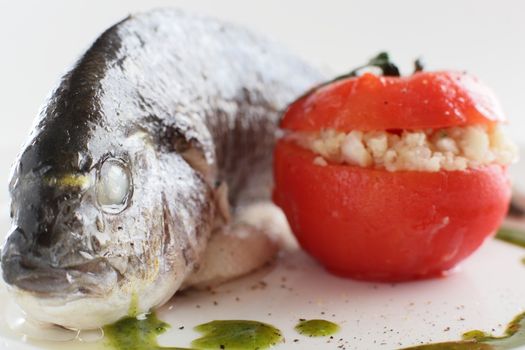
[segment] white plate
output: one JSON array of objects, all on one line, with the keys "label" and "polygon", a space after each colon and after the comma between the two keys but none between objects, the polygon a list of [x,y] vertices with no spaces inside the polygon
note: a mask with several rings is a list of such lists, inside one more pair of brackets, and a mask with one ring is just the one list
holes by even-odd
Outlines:
[{"label": "white plate", "polygon": [[[445,278],[399,284],[386,284],[359,282],[338,278],[327,273],[311,259],[299,250],[283,253],[275,265],[236,281],[224,285],[213,291],[189,292],[174,297],[171,302],[158,311],[158,317],[172,325],[172,329],[158,338],[162,345],[186,347],[199,335],[191,329],[196,325],[214,320],[235,319],[256,320],[272,324],[281,330],[286,341],[274,349],[338,349],[339,344],[344,349],[394,349],[423,343],[459,340],[464,332],[475,329],[486,331],[497,335],[502,334],[508,322],[525,310],[525,266],[521,261],[525,256],[525,249],[491,239],[486,244],[451,275]],[[70,342],[64,343],[32,341],[10,330],[4,316],[0,321],[0,348],[21,350],[38,349],[105,349],[102,343]],[[300,318],[320,318],[334,321],[341,326],[341,331],[331,340],[327,338],[308,338],[295,333],[294,327]],[[3,316],[9,305],[7,293],[2,289],[0,296],[0,311]]]}]

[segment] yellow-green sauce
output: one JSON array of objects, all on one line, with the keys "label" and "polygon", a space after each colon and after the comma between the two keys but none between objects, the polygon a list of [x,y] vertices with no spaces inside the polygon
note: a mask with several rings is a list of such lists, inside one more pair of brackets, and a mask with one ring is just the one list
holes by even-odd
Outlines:
[{"label": "yellow-green sauce", "polygon": [[326,320],[316,319],[310,320],[302,320],[295,326],[295,330],[299,333],[306,336],[313,337],[318,337],[329,336],[337,333],[340,329],[339,325],[332,322]]},{"label": "yellow-green sauce", "polygon": [[267,324],[255,321],[231,320],[214,321],[197,326],[195,330],[203,334],[203,336],[193,341],[191,346],[197,349],[218,349],[241,350],[249,350],[266,349],[283,341],[282,333],[276,328]]},{"label": "yellow-green sauce", "polygon": [[403,350],[461,350],[502,350],[518,348],[518,347],[525,346],[525,313],[522,313],[514,318],[508,325],[503,336],[497,337],[478,330],[470,331],[463,334],[463,339],[458,341],[428,344],[407,348]]},{"label": "yellow-green sauce", "polygon": [[118,350],[155,350],[159,349],[168,350],[182,350],[182,348],[172,347],[162,347],[157,344],[157,336],[163,333],[169,328],[168,324],[160,320],[152,313],[142,320],[135,317],[128,317],[108,326],[104,327],[104,333],[109,347]]},{"label": "yellow-green sauce", "polygon": [[498,231],[496,235],[496,238],[525,248],[525,232],[518,230],[510,228],[503,227],[498,230]]},{"label": "yellow-green sauce", "polygon": [[[197,326],[195,330],[202,333],[201,337],[192,342],[192,349],[197,350],[226,349],[233,350],[263,350],[283,341],[282,333],[273,326],[264,323],[253,321],[227,320],[225,321],[214,321]],[[168,324],[158,319],[153,312],[144,318],[128,317],[104,328],[107,346],[116,350],[190,350],[185,348],[175,347],[163,347],[157,344],[157,337],[169,328]]]}]

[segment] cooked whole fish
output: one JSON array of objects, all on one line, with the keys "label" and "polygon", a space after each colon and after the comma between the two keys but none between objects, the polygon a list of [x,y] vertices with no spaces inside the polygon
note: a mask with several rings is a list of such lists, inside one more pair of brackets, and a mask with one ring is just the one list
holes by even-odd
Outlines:
[{"label": "cooked whole fish", "polygon": [[[291,101],[322,78],[318,72],[272,43],[239,27],[173,10],[163,9],[128,17],[102,34],[64,77],[43,106],[29,139],[16,160],[10,184],[12,228],[2,250],[3,277],[21,307],[35,319],[74,328],[95,328],[126,316],[131,305],[136,303],[139,312],[148,311],[169,299],[199,266],[213,231],[230,224],[238,206],[268,198],[272,148],[280,112]],[[260,241],[254,240],[251,248],[258,249]],[[216,271],[220,258],[213,263]]]}]

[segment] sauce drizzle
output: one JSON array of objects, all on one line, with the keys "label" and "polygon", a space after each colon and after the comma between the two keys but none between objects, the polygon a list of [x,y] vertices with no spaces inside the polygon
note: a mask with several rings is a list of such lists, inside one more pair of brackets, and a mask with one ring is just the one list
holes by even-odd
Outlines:
[{"label": "sauce drizzle", "polygon": [[500,350],[513,349],[525,345],[525,312],[515,317],[508,325],[503,335],[499,337],[477,330],[470,331],[463,334],[463,340],[439,343],[428,344],[406,348],[403,350],[437,350],[441,349],[454,350]]},{"label": "sauce drizzle", "polygon": [[160,349],[167,350],[183,350],[183,348],[173,347],[162,347],[157,344],[157,336],[163,333],[169,328],[168,324],[158,319],[154,313],[150,313],[144,318],[128,317],[114,323],[103,328],[106,336],[107,345],[111,348],[118,350],[156,350]]},{"label": "sauce drizzle", "polygon": [[176,347],[162,347],[157,342],[157,337],[171,327],[166,323],[158,319],[153,312],[143,317],[127,317],[111,325],[104,327],[106,338],[106,344],[111,348],[117,350],[205,350],[214,349],[247,350],[266,349],[283,341],[282,333],[276,328],[267,324],[255,321],[234,320],[214,321],[196,326],[195,330],[203,334],[201,338],[195,339],[192,343],[192,349]]},{"label": "sauce drizzle", "polygon": [[310,320],[302,320],[295,326],[295,330],[299,333],[306,336],[313,337],[318,337],[329,336],[337,333],[340,329],[339,325],[332,322],[326,320],[316,319]]},{"label": "sauce drizzle", "polygon": [[192,342],[192,347],[199,349],[219,349],[242,350],[247,350],[266,349],[283,341],[282,333],[276,328],[270,325],[256,321],[234,320],[225,320],[221,321],[214,321],[197,326],[194,329],[204,335]]},{"label": "sauce drizzle", "polygon": [[525,248],[525,232],[511,228],[503,227],[498,230],[498,231],[495,237],[496,238],[500,240],[520,246]]}]

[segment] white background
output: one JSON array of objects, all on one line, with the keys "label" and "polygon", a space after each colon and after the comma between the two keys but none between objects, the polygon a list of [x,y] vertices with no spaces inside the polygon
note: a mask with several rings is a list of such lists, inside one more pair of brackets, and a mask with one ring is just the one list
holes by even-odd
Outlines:
[{"label": "white background", "polygon": [[[478,75],[497,92],[512,124],[510,133],[516,140],[525,141],[525,87],[525,1],[440,0],[436,1],[408,0],[384,1],[320,1],[292,0],[236,1],[232,0],[182,1],[96,0],[86,1],[22,0],[12,1],[0,0],[0,203],[6,203],[6,188],[9,166],[27,135],[32,121],[45,97],[62,73],[105,28],[130,13],[160,6],[174,6],[236,22],[250,27],[275,39],[310,61],[335,73],[341,73],[363,62],[381,50],[388,50],[399,64],[408,71],[414,58],[423,54],[430,69],[465,69]],[[0,208],[0,215],[7,213],[4,204]]]}]

